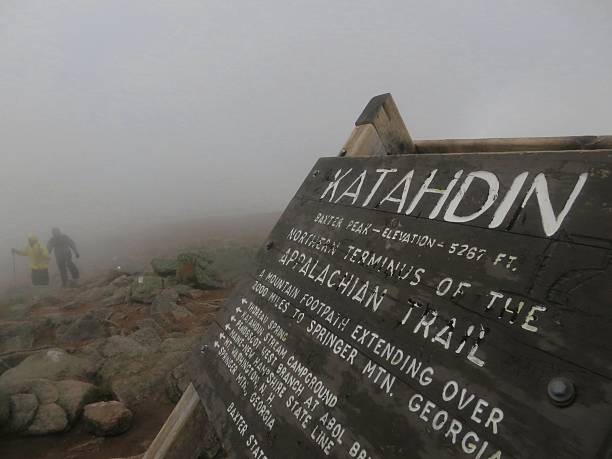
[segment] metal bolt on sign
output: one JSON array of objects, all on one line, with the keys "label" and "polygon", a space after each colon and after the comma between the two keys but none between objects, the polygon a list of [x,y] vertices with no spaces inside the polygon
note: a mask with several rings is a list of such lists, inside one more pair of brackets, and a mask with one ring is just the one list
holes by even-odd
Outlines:
[{"label": "metal bolt on sign", "polygon": [[547,388],[547,392],[549,397],[554,404],[558,406],[563,407],[570,405],[574,401],[576,394],[576,390],[574,384],[568,378],[562,377],[555,377],[550,380]]}]

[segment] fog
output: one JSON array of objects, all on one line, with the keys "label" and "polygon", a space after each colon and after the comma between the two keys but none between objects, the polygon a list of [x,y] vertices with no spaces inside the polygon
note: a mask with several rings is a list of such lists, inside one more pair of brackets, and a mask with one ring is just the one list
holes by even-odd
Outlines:
[{"label": "fog", "polygon": [[335,155],[351,131],[354,121],[371,96],[391,91],[414,138],[488,137],[611,134],[612,4],[604,1],[467,1],[306,2],[278,1],[254,2],[156,1],[151,0],[3,1],[0,5],[0,254],[0,271],[10,269],[10,247],[22,246],[29,231],[48,239],[51,226],[60,226],[77,241],[98,241],[131,228],[149,228],[159,224],[216,215],[252,214],[282,210],[317,157]]}]

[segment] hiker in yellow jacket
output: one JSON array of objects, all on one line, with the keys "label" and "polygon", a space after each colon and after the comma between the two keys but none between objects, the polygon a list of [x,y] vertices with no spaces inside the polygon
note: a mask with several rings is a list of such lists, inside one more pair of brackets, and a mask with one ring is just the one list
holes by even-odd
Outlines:
[{"label": "hiker in yellow jacket", "polygon": [[31,272],[32,284],[38,286],[45,285],[49,285],[49,275],[48,268],[50,257],[47,250],[39,241],[36,235],[28,235],[28,243],[23,250],[12,249],[12,253],[19,255],[28,257],[29,265]]}]

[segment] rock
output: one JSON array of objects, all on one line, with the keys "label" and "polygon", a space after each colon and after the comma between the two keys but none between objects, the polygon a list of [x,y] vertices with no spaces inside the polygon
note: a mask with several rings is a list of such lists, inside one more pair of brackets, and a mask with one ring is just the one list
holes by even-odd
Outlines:
[{"label": "rock", "polygon": [[131,411],[122,403],[117,401],[111,401],[109,402],[100,402],[89,404],[84,407],[83,416],[87,429],[97,436],[111,436],[118,435],[126,431],[130,428],[133,416]]},{"label": "rock", "polygon": [[62,305],[61,309],[65,311],[69,311],[78,309],[83,305],[79,302],[77,301],[71,301]]},{"label": "rock", "polygon": [[155,321],[151,318],[146,318],[137,321],[136,324],[137,329],[141,329],[150,328],[157,329]]},{"label": "rock", "polygon": [[177,303],[179,300],[179,295],[175,289],[165,289],[158,293],[155,297],[152,303],[150,310],[151,315],[160,314],[166,314],[170,313],[177,307]]},{"label": "rock", "polygon": [[108,297],[114,293],[114,288],[108,284],[103,286],[98,286],[86,289],[78,295],[75,299],[76,302],[88,304],[95,303],[103,299]]},{"label": "rock", "polygon": [[155,258],[150,262],[154,272],[163,277],[170,276],[175,276],[177,269],[177,262],[175,259],[159,258]]},{"label": "rock", "polygon": [[0,359],[0,375],[6,371],[20,364],[26,358],[41,352],[39,348],[38,350],[32,350],[16,351],[6,355]]},{"label": "rock", "polygon": [[34,342],[34,334],[32,325],[28,323],[3,323],[0,329],[0,353],[2,353],[31,348]]},{"label": "rock", "polygon": [[177,403],[188,386],[190,384],[191,380],[190,376],[184,363],[171,370],[167,377],[166,393],[170,401],[174,403]]},{"label": "rock", "polygon": [[101,339],[94,340],[90,342],[84,346],[80,349],[80,354],[84,356],[88,359],[92,361],[99,361],[102,357],[102,349],[106,342],[106,338],[99,338]]},{"label": "rock", "polygon": [[35,417],[33,421],[25,432],[30,435],[42,435],[63,432],[68,426],[68,420],[64,411],[58,404],[54,403],[40,405]]},{"label": "rock", "polygon": [[193,313],[186,308],[182,306],[176,306],[172,311],[172,315],[175,319],[180,321],[181,320],[194,318],[195,317]]},{"label": "rock", "polygon": [[197,289],[187,285],[183,284],[179,284],[173,287],[181,297],[186,297],[195,300],[202,298],[205,293],[203,290]]},{"label": "rock", "polygon": [[145,318],[147,319],[138,320],[140,321],[136,322],[136,326],[140,329],[153,328],[159,335],[163,335],[164,331],[165,331],[163,327],[158,324],[153,318]]},{"label": "rock", "polygon": [[36,415],[39,405],[38,401],[35,395],[31,394],[18,394],[10,397],[10,408],[11,414],[8,426],[8,431],[13,432],[19,432],[25,430],[30,424]]},{"label": "rock", "polygon": [[112,283],[114,280],[123,276],[129,276],[130,274],[129,272],[123,269],[119,268],[115,268],[115,269],[110,270],[107,274],[104,280],[105,280],[106,284]]},{"label": "rock", "polygon": [[161,339],[159,335],[154,328],[144,328],[136,331],[129,335],[129,337],[143,346],[155,350],[158,348],[161,343]]},{"label": "rock", "polygon": [[121,275],[113,280],[110,284],[111,285],[116,289],[121,289],[119,288],[128,287],[132,282],[132,278],[128,275]]},{"label": "rock", "polygon": [[[128,303],[130,298],[130,294],[129,289],[127,286],[118,287],[110,297],[106,298],[100,302],[100,306],[109,307]],[[128,277],[127,275],[123,277]]]},{"label": "rock", "polygon": [[189,293],[194,289],[191,286],[183,284],[178,284],[173,287],[177,293],[181,296],[189,296]]},{"label": "rock", "polygon": [[129,407],[135,406],[147,398],[154,399],[165,394],[168,374],[176,367],[182,363],[189,357],[190,353],[185,351],[163,352],[159,351],[146,353],[130,357],[120,354],[106,360],[99,371],[99,378],[110,388],[117,398]]},{"label": "rock", "polygon": [[0,391],[0,432],[4,426],[8,423],[10,415],[10,398],[9,394],[3,391]]},{"label": "rock", "polygon": [[105,394],[95,385],[73,380],[60,381],[56,384],[59,394],[57,403],[66,413],[69,423],[74,422],[80,415],[85,405],[101,400]]},{"label": "rock", "polygon": [[108,338],[105,345],[102,348],[101,352],[104,357],[111,357],[119,355],[126,357],[132,357],[149,351],[137,341],[129,337],[116,335]]},{"label": "rock", "polygon": [[200,341],[200,337],[196,336],[186,336],[188,337],[174,338],[168,338],[163,341],[160,348],[161,352],[167,353],[176,352],[189,352],[193,350]]},{"label": "rock", "polygon": [[193,283],[205,289],[213,289],[229,287],[234,284],[244,274],[250,271],[253,265],[256,251],[252,248],[238,247],[225,247],[216,249],[182,253],[177,258],[178,265],[176,279],[184,283]]},{"label": "rock", "polygon": [[2,387],[3,390],[10,395],[15,395],[21,393],[25,393],[34,394],[40,404],[53,403],[58,399],[58,391],[54,382],[46,379],[31,379],[15,380],[5,383]]},{"label": "rock", "polygon": [[[52,313],[46,314],[42,321],[42,326],[49,327],[53,328],[71,324],[75,319],[74,317],[68,316],[61,312],[56,313]],[[81,306],[79,303],[78,307],[80,308]]]},{"label": "rock", "polygon": [[56,336],[59,341],[63,343],[72,343],[96,339],[107,336],[105,327],[99,319],[92,313],[88,313],[66,326],[59,327],[56,331]]},{"label": "rock", "polygon": [[150,304],[158,293],[163,289],[163,278],[152,275],[142,275],[137,277],[132,284],[131,293],[131,301],[141,303]]},{"label": "rock", "polygon": [[4,373],[6,371],[11,368],[11,367],[5,358],[0,358],[0,375]]},{"label": "rock", "polygon": [[164,277],[164,287],[167,288],[174,287],[179,284],[178,283],[175,277]]},{"label": "rock", "polygon": [[51,381],[44,379],[33,379],[35,380],[30,380],[29,389],[27,392],[32,393],[36,395],[40,404],[54,403],[58,400],[59,393],[55,384]]},{"label": "rock", "polygon": [[95,364],[90,360],[72,355],[59,348],[55,348],[39,352],[26,358],[18,365],[8,370],[0,376],[0,388],[25,380],[32,379],[48,379],[53,381],[57,381],[66,379],[87,380],[91,378],[95,373],[97,369]]},{"label": "rock", "polygon": [[99,307],[89,312],[89,314],[91,314],[98,320],[102,322],[109,320],[112,316],[114,312],[113,308],[111,307]]},{"label": "rock", "polygon": [[51,295],[45,295],[47,296],[42,296],[39,300],[39,304],[48,306],[59,305],[62,301],[61,299]]}]

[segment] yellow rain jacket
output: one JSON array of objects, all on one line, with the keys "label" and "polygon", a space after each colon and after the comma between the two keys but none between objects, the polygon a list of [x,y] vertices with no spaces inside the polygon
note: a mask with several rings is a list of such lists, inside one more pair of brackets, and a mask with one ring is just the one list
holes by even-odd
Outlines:
[{"label": "yellow rain jacket", "polygon": [[28,245],[22,250],[16,250],[15,252],[20,255],[28,257],[29,265],[31,270],[47,269],[50,261],[50,257],[46,248],[41,245],[37,237],[31,234],[28,238]]}]

